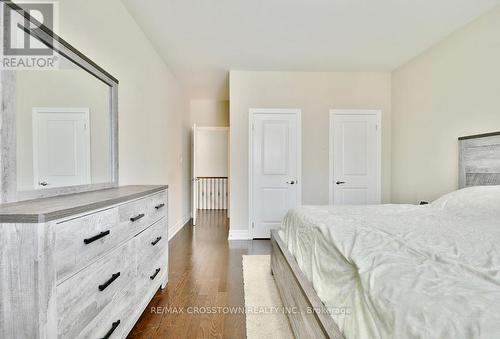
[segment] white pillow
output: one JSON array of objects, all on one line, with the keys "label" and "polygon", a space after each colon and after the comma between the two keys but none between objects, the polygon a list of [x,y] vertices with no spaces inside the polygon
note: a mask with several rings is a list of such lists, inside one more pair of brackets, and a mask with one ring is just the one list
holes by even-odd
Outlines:
[{"label": "white pillow", "polygon": [[500,185],[495,186],[478,186],[466,188],[447,194],[438,199],[431,204],[431,206],[444,209],[451,213],[463,216],[472,215],[497,216],[500,218]]}]

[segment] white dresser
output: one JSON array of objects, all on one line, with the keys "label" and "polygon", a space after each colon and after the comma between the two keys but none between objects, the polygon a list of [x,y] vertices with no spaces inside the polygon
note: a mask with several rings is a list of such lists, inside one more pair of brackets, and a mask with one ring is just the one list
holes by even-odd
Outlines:
[{"label": "white dresser", "polygon": [[158,289],[166,285],[168,277],[167,190],[167,186],[126,186],[117,188],[0,205],[0,338],[122,338],[126,337]]}]

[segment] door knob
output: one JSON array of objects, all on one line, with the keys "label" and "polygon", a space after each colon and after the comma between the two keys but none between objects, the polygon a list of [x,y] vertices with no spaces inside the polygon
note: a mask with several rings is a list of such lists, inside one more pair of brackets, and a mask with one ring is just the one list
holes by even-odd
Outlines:
[{"label": "door knob", "polygon": [[341,181],[337,181],[336,184],[339,185],[344,184],[347,182]]},{"label": "door knob", "polygon": [[49,184],[47,182],[44,181],[37,183],[41,186],[48,186]]},{"label": "door knob", "polygon": [[292,185],[296,183],[297,182],[293,180],[292,181],[288,181],[285,183]]}]

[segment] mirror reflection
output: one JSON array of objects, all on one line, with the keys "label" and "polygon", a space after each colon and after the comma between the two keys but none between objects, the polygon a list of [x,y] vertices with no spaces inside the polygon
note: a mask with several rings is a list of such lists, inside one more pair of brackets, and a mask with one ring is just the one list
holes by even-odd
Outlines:
[{"label": "mirror reflection", "polygon": [[55,70],[16,70],[16,125],[17,181],[18,191],[28,191],[48,188],[103,183],[112,181],[111,137],[110,87],[103,82],[61,55],[59,55],[59,67]]}]

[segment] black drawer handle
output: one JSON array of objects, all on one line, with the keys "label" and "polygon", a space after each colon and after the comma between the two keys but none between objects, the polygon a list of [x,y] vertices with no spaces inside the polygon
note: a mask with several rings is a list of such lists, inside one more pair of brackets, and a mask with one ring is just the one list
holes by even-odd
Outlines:
[{"label": "black drawer handle", "polygon": [[155,206],[155,209],[158,210],[164,207],[166,205],[163,203],[160,204]]},{"label": "black drawer handle", "polygon": [[160,268],[159,268],[157,269],[156,269],[155,273],[151,276],[150,277],[151,280],[154,280],[156,276],[157,276],[160,271]]},{"label": "black drawer handle", "polygon": [[152,242],[151,243],[152,246],[154,246],[162,239],[161,235],[160,237],[157,237],[156,240],[155,240]]},{"label": "black drawer handle", "polygon": [[145,216],[144,214],[140,214],[134,217],[130,218],[130,221],[133,222],[137,221]]},{"label": "black drawer handle", "polygon": [[112,323],[112,326],[110,330],[106,333],[104,337],[100,338],[102,339],[106,339],[110,338],[110,337],[116,329],[120,324],[120,320],[116,320],[118,321]]},{"label": "black drawer handle", "polygon": [[110,232],[108,229],[107,231],[101,232],[101,233],[90,238],[84,239],[84,243],[87,244],[89,244],[110,234]]},{"label": "black drawer handle", "polygon": [[103,291],[112,283],[120,276],[120,272],[116,272],[118,273],[113,274],[110,279],[103,284],[98,286],[99,290],[102,291]]}]

